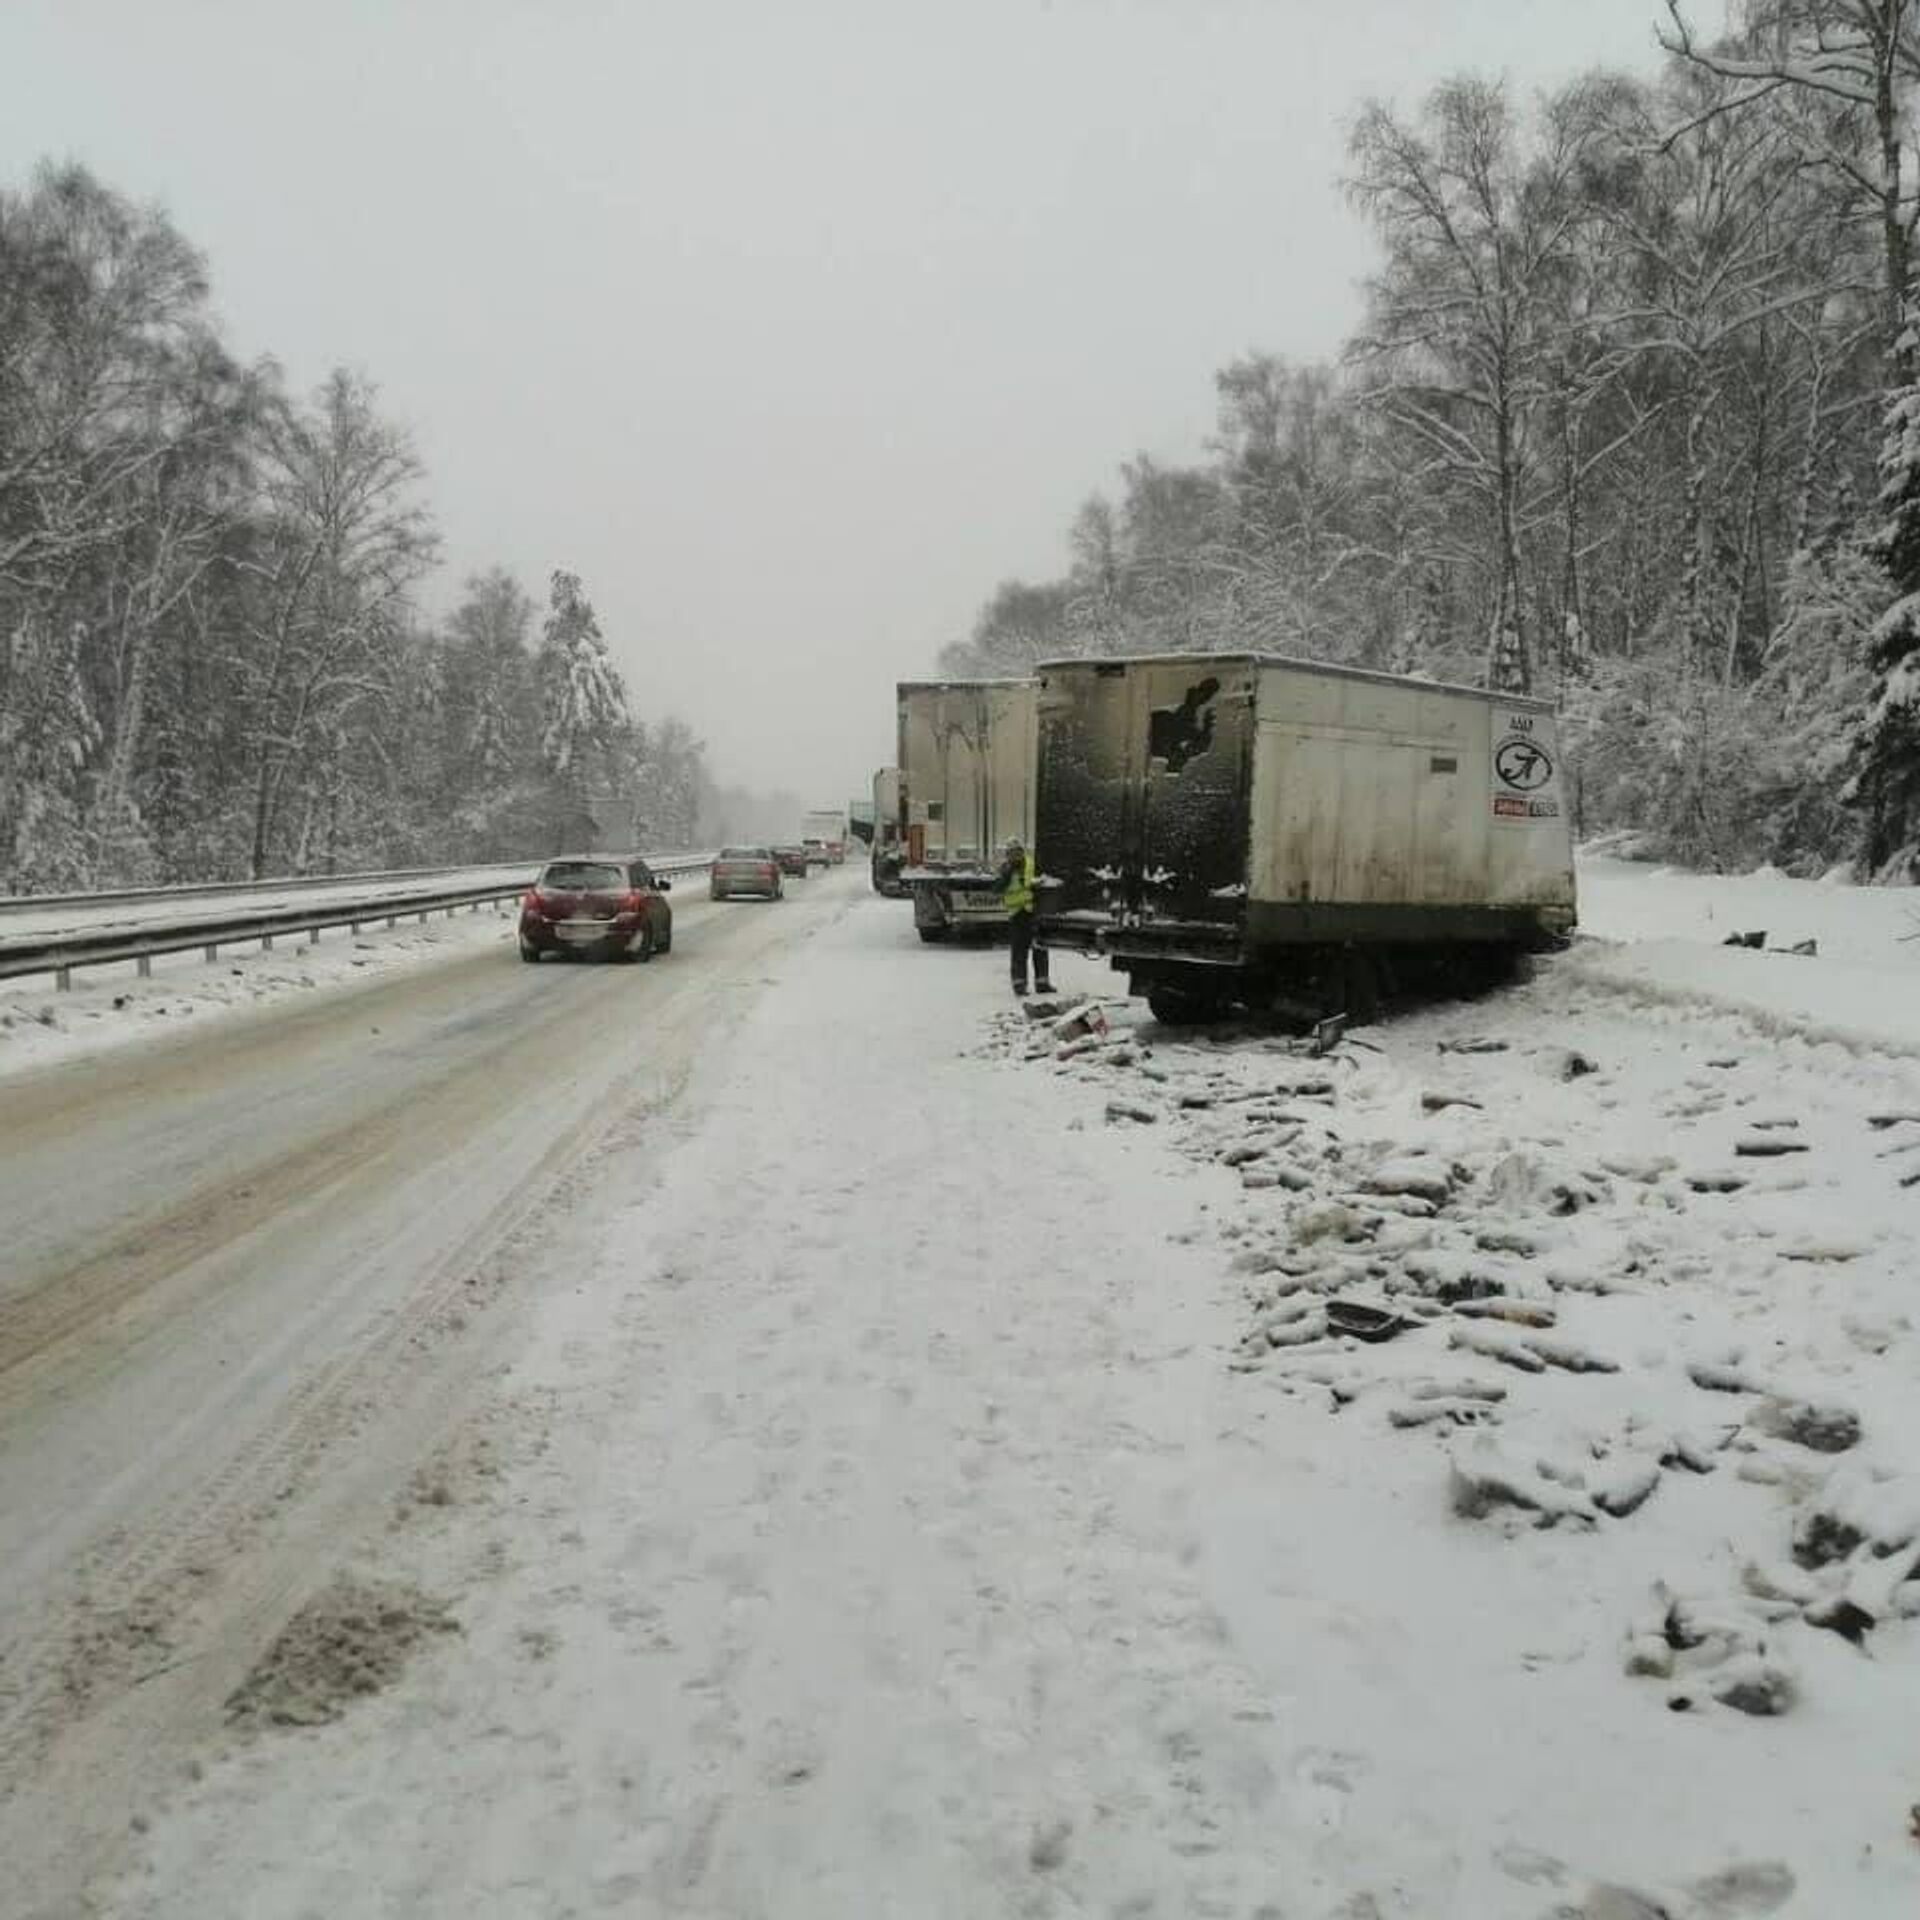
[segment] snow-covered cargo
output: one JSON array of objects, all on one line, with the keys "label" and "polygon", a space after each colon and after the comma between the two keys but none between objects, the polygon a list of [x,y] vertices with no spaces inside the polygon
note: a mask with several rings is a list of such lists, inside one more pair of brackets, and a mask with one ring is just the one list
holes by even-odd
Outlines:
[{"label": "snow-covered cargo", "polygon": [[1373,999],[1383,972],[1441,960],[1472,963],[1551,943],[1576,920],[1572,850],[1552,707],[1537,700],[1253,653],[1056,662],[1039,669],[1036,852],[1042,875],[1038,916],[1046,943],[1103,952],[1169,1014],[1300,997],[1350,1006]]},{"label": "snow-covered cargo", "polygon": [[901,879],[913,898],[916,924],[924,940],[941,940],[955,929],[993,931],[1004,928],[1005,915],[993,877],[1001,846],[1014,835],[1030,843],[1034,832],[1036,683],[1029,678],[899,683],[898,690],[899,822],[906,855]]}]

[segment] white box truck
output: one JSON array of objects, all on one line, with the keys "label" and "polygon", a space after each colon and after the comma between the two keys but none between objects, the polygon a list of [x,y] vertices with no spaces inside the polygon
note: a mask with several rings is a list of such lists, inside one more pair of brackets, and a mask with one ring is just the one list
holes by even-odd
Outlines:
[{"label": "white box truck", "polygon": [[844,862],[848,835],[846,815],[842,808],[812,809],[804,815],[801,829],[803,843],[811,842],[824,849],[825,863],[839,865]]},{"label": "white box truck", "polygon": [[1576,921],[1572,844],[1551,706],[1483,690],[1254,654],[1199,654],[1044,664],[1038,672],[1038,931],[1046,945],[1104,953],[1166,1019],[1204,1018],[1235,1005],[1369,1014],[1381,990],[1436,974],[1464,986],[1497,980],[1517,952],[1556,944]]},{"label": "white box truck", "polygon": [[1015,835],[1031,845],[1034,831],[1036,684],[1031,678],[902,683],[898,684],[899,823],[906,858],[899,877],[913,900],[916,927],[924,941],[943,941],[956,932],[1005,933],[1006,916],[995,874],[1005,840]]}]

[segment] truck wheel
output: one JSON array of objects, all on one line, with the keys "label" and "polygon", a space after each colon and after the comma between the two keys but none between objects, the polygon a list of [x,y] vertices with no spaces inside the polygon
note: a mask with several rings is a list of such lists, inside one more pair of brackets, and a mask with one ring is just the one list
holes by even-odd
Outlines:
[{"label": "truck wheel", "polygon": [[928,944],[939,944],[947,941],[950,929],[943,925],[938,926],[922,925],[917,929],[921,942]]},{"label": "truck wheel", "polygon": [[1211,1024],[1224,1018],[1228,1010],[1227,1002],[1222,998],[1169,986],[1149,988],[1147,999],[1150,1012],[1159,1023],[1170,1026]]}]

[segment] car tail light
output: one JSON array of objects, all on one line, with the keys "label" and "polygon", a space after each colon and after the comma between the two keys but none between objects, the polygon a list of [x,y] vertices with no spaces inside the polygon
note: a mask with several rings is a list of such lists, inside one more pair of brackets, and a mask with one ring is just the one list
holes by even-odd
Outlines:
[{"label": "car tail light", "polygon": [[639,914],[644,910],[645,902],[643,893],[637,890],[628,893],[621,903],[621,911],[628,914]]},{"label": "car tail light", "polygon": [[523,898],[522,906],[525,911],[534,915],[544,917],[546,906],[538,889],[530,889]]}]

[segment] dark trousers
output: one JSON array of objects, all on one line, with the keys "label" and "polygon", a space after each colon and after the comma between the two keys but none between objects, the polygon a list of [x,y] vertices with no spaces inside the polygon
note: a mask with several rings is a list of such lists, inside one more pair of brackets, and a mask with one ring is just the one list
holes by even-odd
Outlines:
[{"label": "dark trousers", "polygon": [[1051,991],[1048,952],[1034,945],[1034,913],[1030,909],[1013,912],[1009,917],[1011,975],[1015,988],[1024,989],[1028,982],[1029,960],[1031,956],[1035,987],[1042,992]]}]

